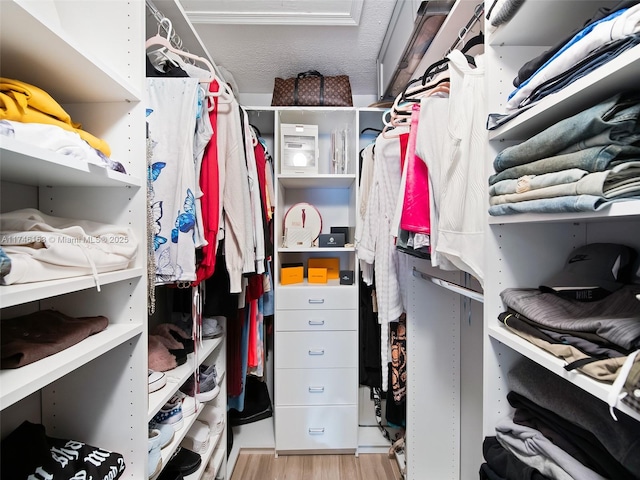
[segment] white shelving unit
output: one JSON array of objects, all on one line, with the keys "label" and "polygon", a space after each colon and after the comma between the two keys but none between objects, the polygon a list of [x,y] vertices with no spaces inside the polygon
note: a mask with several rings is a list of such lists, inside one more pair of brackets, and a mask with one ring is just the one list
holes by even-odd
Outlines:
[{"label": "white shelving unit", "polygon": [[[339,258],[340,270],[354,270],[354,278],[359,278],[354,247],[318,248],[283,248],[279,246],[284,235],[283,225],[285,214],[295,203],[308,202],[318,210],[322,218],[321,233],[330,233],[330,226],[345,226],[355,229],[358,165],[357,148],[358,115],[354,108],[287,108],[277,109],[275,116],[275,177],[276,205],[274,235],[278,246],[274,261],[275,293],[274,392],[275,440],[276,453],[324,451],[356,451],[358,446],[358,424],[357,351],[349,347],[357,344],[358,300],[358,285],[340,285],[339,280],[330,280],[325,284],[311,284],[307,282],[307,263],[310,258]],[[318,125],[318,174],[281,174],[280,124]],[[339,174],[331,174],[331,131],[348,129],[347,172]],[[300,261],[304,266],[304,282],[285,286],[280,283],[281,264]]]},{"label": "white shelving unit", "polygon": [[[218,338],[203,341],[203,345],[198,347],[198,358],[194,359],[194,354],[189,354],[187,362],[173,370],[166,372],[168,380],[165,387],[149,395],[149,406],[146,419],[151,420],[159,410],[176,392],[180,387],[193,373],[194,364],[216,365],[220,393],[208,404],[217,406],[224,411],[224,428],[221,433],[211,435],[208,449],[201,456],[201,464],[197,471],[184,478],[190,480],[199,480],[205,478],[227,478],[227,417],[226,344],[226,322],[221,320],[225,335]],[[191,53],[208,59],[215,67],[215,63],[207,48],[202,42],[178,0],[147,0],[145,14],[145,38],[151,37],[159,33],[166,37],[166,30],[159,29],[157,16],[163,16],[171,21],[172,32],[179,37],[185,50]],[[186,417],[182,428],[175,434],[173,442],[161,451],[163,465],[167,464],[172,455],[178,448],[191,427],[198,418],[201,406],[196,414]],[[162,312],[150,318],[149,329],[153,329],[155,323],[162,322],[170,312]],[[159,299],[158,308],[162,310],[165,299]],[[143,53],[140,58],[144,59]]]},{"label": "white shelving unit", "polygon": [[[277,202],[275,228],[275,239],[281,239],[283,217],[289,207],[299,201],[306,201],[317,206],[323,218],[323,233],[329,233],[329,225],[355,226],[355,213],[358,183],[359,151],[375,138],[375,134],[358,135],[365,128],[382,128],[382,108],[259,107],[247,107],[250,123],[259,129],[274,160],[278,173],[279,123],[319,124],[319,139],[320,161],[318,174],[276,174]],[[304,296],[313,291],[343,297],[349,302],[349,309],[326,310],[332,313],[349,312],[344,322],[333,322],[330,331],[352,330],[349,335],[357,333],[358,270],[354,247],[332,247],[286,248],[276,241],[276,309],[280,309],[280,315],[276,314],[276,333],[295,333],[297,327],[285,326],[283,322],[298,310],[286,310],[286,298]],[[293,423],[282,417],[278,421],[279,401],[281,410],[288,401],[274,384],[278,384],[278,368],[268,364],[267,384],[276,408],[274,416],[255,423],[234,427],[234,445],[229,458],[229,472],[233,468],[240,450],[272,450],[287,452],[292,450],[277,446],[277,422],[281,421],[281,429]],[[386,452],[389,444],[380,433],[377,424],[364,417],[373,413],[373,403],[358,389],[357,374],[343,377],[342,384],[353,385],[349,418],[350,446],[345,449],[336,442],[329,442],[319,450],[337,450],[365,452]],[[326,285],[308,284],[305,277],[302,283],[283,286],[279,285],[279,266],[282,262],[305,261],[311,256],[340,257],[341,269],[355,269],[355,285],[340,285],[338,280],[329,280]],[[350,170],[344,174],[330,174],[330,129],[348,125],[352,136],[350,155]],[[281,343],[275,347],[270,357],[276,357],[278,351],[287,347]],[[357,367],[357,358],[351,367],[345,369],[350,371]],[[296,445],[296,451],[310,451]],[[339,377],[339,370],[333,370],[332,375]],[[282,370],[284,375],[296,374]],[[352,344],[357,345],[357,339],[353,339]],[[331,195],[340,199],[327,198]]]},{"label": "white shelving unit", "polygon": [[[199,480],[203,475],[215,451],[220,455],[221,450],[224,460],[226,456],[226,372],[225,368],[226,360],[226,354],[225,335],[214,339],[204,340],[202,346],[198,348],[197,360],[192,352],[188,355],[187,362],[170,371],[164,372],[167,376],[167,385],[149,395],[149,409],[147,417],[148,422],[193,374],[194,369],[202,364],[209,365],[216,364],[217,377],[220,393],[211,401],[204,404],[199,404],[195,413],[188,416],[183,416],[183,426],[174,435],[172,442],[161,450],[162,464],[164,468],[183,441],[193,424],[198,419],[204,405],[212,405],[219,406],[225,413],[225,429],[218,434],[212,433],[207,450],[201,454],[201,464],[197,471],[186,477],[191,480]],[[223,463],[215,459],[216,472],[223,468]]]},{"label": "white shelving unit", "polygon": [[139,479],[147,477],[147,426],[145,420],[147,408],[146,235],[146,176],[143,92],[143,44],[144,6],[141,2],[115,1],[46,1],[8,0],[0,3],[0,75],[39,87],[52,96],[83,129],[106,141],[111,148],[111,159],[120,162],[126,169],[126,175],[0,136],[1,213],[23,208],[36,208],[50,215],[128,226],[134,233],[139,246],[135,262],[129,269],[98,275],[102,291],[97,290],[93,277],[78,277],[35,283],[0,286],[1,317],[5,319],[44,309],[55,309],[71,316],[104,315],[110,320],[106,329],[61,352],[15,370],[0,370],[0,402],[3,439],[25,420],[44,425],[49,436],[76,440],[117,452],[124,456],[126,467],[122,478]]},{"label": "white shelving unit", "polygon": [[[576,372],[565,372],[562,361],[508,331],[497,318],[504,308],[499,295],[505,288],[535,288],[563,267],[571,251],[585,244],[599,242],[623,243],[640,251],[640,201],[629,201],[612,205],[598,212],[557,214],[524,214],[490,218],[486,238],[487,251],[484,314],[484,362],[483,429],[485,435],[494,435],[496,422],[511,410],[505,396],[508,391],[507,374],[515,362],[526,357],[543,367],[552,375],[556,375],[601,400],[603,415],[609,416],[607,399],[611,386]],[[525,3],[513,20],[487,38],[486,51],[487,59],[489,112],[503,113],[507,96],[513,88],[512,79],[523,64],[562,39],[572,30],[579,27],[583,19],[590,18],[600,6],[613,6],[616,2],[538,0]],[[507,146],[523,141],[562,119],[575,114],[628,88],[637,88],[637,80],[640,69],[640,49],[635,47],[557,93],[547,97],[517,117],[490,133],[487,175],[493,174],[492,164],[496,154]],[[638,413],[622,405],[619,410],[640,421]],[[543,18],[540,28],[530,28]]]},{"label": "white shelving unit", "polygon": [[[565,372],[562,361],[510,332],[499,323],[498,314],[505,310],[499,294],[508,287],[535,288],[546,278],[562,268],[572,249],[587,243],[604,242],[624,243],[640,250],[640,201],[615,203],[597,213],[530,214],[487,217],[484,292],[467,294],[457,286],[480,291],[464,274],[433,269],[427,260],[409,259],[412,272],[407,309],[407,348],[410,353],[408,368],[406,459],[408,480],[427,478],[458,479],[475,477],[483,460],[481,448],[484,436],[495,435],[496,422],[512,410],[506,398],[508,392],[507,375],[513,365],[525,357],[601,400],[603,415],[609,416],[606,400],[611,387],[577,372]],[[488,112],[502,113],[517,70],[526,62],[551,46],[599,8],[617,2],[532,0],[524,3],[514,19],[486,39],[485,60],[487,76]],[[636,47],[554,95],[548,97],[504,125],[487,133],[486,177],[493,173],[492,163],[497,153],[506,147],[525,140],[561,119],[574,114],[627,88],[637,88],[640,50]],[[416,71],[420,73],[441,57],[474,10],[475,2],[458,0]],[[618,411],[640,420],[639,414],[623,404]],[[424,365],[439,364],[438,372],[425,372]],[[442,281],[456,288],[444,289]],[[429,393],[447,392],[446,396]]]}]

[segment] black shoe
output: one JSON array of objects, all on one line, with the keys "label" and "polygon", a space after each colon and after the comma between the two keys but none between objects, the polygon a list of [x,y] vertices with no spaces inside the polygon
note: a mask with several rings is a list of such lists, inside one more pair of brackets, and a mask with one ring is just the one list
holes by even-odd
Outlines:
[{"label": "black shoe", "polygon": [[272,406],[266,383],[253,376],[248,376],[246,380],[245,389],[245,402],[244,409],[240,412],[235,409],[230,409],[228,413],[229,423],[233,426],[241,425],[259,421],[272,416]]},{"label": "black shoe", "polygon": [[189,338],[184,338],[179,334],[171,329],[170,333],[173,338],[178,342],[182,344],[187,355],[194,352],[194,343],[193,339]]},{"label": "black shoe", "polygon": [[182,474],[180,470],[174,467],[167,465],[167,467],[163,469],[159,476],[155,480],[184,480],[184,476]]},{"label": "black shoe", "polygon": [[180,446],[176,452],[167,464],[167,469],[172,469],[177,470],[184,476],[189,475],[197,470],[202,463],[201,456],[197,453]]}]

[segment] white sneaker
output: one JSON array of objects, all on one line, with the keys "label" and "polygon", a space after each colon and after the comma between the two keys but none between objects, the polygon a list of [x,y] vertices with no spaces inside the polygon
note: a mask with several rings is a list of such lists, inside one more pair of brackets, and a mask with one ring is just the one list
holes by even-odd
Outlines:
[{"label": "white sneaker", "polygon": [[182,406],[182,411],[183,417],[188,417],[194,414],[201,409],[202,404],[193,397],[189,396],[178,390],[171,400],[178,399]]},{"label": "white sneaker", "polygon": [[203,317],[202,322],[202,338],[209,339],[217,337],[223,334],[223,330],[222,326],[218,323],[218,319],[224,319],[225,317],[218,316],[216,317]]},{"label": "white sneaker", "polygon": [[204,405],[201,412],[197,419],[208,425],[211,432],[213,435],[220,433],[224,428],[224,412],[221,407],[217,406],[209,405]]},{"label": "white sneaker", "polygon": [[165,386],[167,381],[165,373],[156,371],[149,369],[148,372],[148,389],[149,393],[154,392]]},{"label": "white sneaker", "polygon": [[151,421],[161,424],[171,425],[177,433],[183,426],[183,422],[182,401],[174,395],[160,410]]}]

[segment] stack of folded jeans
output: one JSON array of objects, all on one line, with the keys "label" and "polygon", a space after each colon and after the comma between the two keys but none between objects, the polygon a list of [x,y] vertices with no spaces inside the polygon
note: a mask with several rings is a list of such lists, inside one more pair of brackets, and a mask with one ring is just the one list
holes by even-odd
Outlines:
[{"label": "stack of folded jeans", "polygon": [[489,177],[490,215],[497,216],[518,213],[551,213],[596,211],[615,201],[640,198],[640,91],[620,93],[575,115],[560,121],[522,143],[506,148],[497,155],[493,164],[496,173]]}]

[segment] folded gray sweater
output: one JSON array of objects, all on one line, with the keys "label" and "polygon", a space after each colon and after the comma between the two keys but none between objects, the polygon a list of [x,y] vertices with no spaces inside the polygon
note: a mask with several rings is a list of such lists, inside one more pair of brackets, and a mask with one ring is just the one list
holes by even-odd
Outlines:
[{"label": "folded gray sweater", "polygon": [[610,454],[634,475],[640,478],[640,423],[621,412],[616,412],[619,421],[614,420],[609,413],[607,404],[571,383],[561,378],[535,363],[524,358],[509,371],[508,383],[511,390],[527,398],[541,407],[552,411],[595,435]]}]

